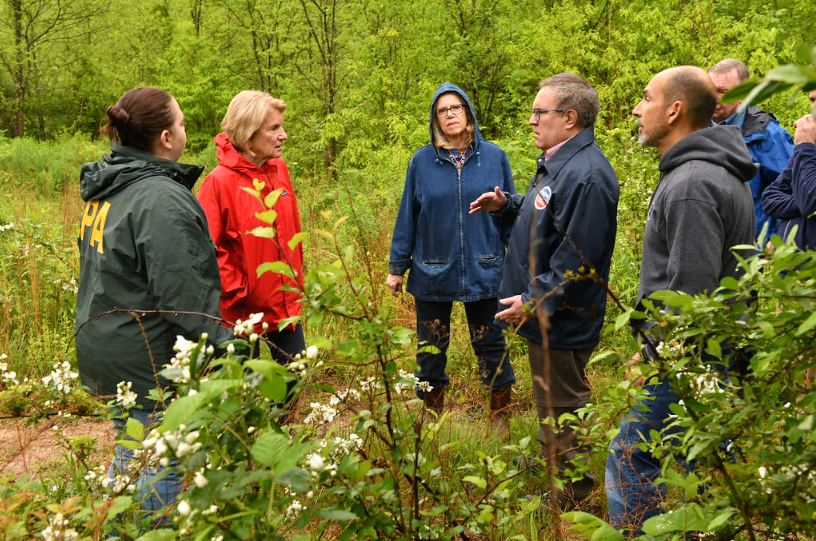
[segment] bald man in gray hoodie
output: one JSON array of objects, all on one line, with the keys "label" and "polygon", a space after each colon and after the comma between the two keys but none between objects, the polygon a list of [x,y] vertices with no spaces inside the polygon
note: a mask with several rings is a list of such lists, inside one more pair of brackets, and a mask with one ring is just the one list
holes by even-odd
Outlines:
[{"label": "bald man in gray hoodie", "polygon": [[[737,259],[730,247],[754,244],[755,216],[751,193],[747,183],[756,173],[756,168],[738,128],[731,126],[708,127],[717,99],[716,89],[706,72],[696,67],[682,66],[658,73],[643,91],[643,98],[632,113],[638,118],[640,145],[656,147],[661,156],[659,168],[661,174],[649,207],[643,245],[638,304],[658,290],[673,290],[693,294],[715,290],[724,277],[738,277]],[[669,406],[679,401],[668,380],[662,379],[644,388],[648,398],[622,421],[620,432],[611,442],[606,471],[606,487],[611,524],[633,536],[640,535],[643,522],[660,512],[660,504],[665,498],[665,486],[653,483],[660,475],[660,460],[637,444],[650,440],[650,431],[664,428],[670,413]],[[647,359],[655,357],[654,344],[642,344],[642,353]],[[640,322],[644,330],[654,324]]]}]

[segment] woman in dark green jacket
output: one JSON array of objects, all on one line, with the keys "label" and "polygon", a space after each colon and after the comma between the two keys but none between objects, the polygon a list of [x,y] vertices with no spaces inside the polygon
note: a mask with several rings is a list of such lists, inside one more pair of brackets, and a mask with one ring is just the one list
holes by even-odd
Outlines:
[{"label": "woman in dark green jacket", "polygon": [[[172,384],[156,374],[173,358],[177,336],[195,342],[206,331],[210,342],[218,343],[229,338],[231,333],[210,316],[219,317],[220,280],[214,245],[209,235],[205,214],[190,190],[203,170],[199,167],[177,163],[187,142],[180,105],[165,91],[155,88],[137,88],[124,95],[108,112],[109,122],[102,130],[110,137],[112,152],[101,161],[82,165],[80,194],[86,203],[79,229],[80,271],[76,317],[76,352],[82,383],[95,395],[111,399],[116,398],[129,415],[148,426],[167,404],[149,397],[150,391],[172,388]],[[173,502],[182,485],[172,474],[153,484],[147,479],[140,479],[144,509],[156,510]],[[122,474],[130,457],[130,451],[118,445],[110,476]],[[116,420],[117,430],[122,431],[125,421]]]}]

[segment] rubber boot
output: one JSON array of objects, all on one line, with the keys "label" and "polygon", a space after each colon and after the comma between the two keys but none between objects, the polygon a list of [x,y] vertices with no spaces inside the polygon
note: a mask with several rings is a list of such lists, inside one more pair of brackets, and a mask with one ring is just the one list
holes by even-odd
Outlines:
[{"label": "rubber boot", "polygon": [[434,411],[437,415],[441,415],[442,411],[444,408],[444,396],[445,388],[435,389],[425,393],[424,398],[424,403],[427,409]]},{"label": "rubber boot", "polygon": [[491,391],[490,398],[490,431],[499,439],[505,439],[509,433],[509,426],[508,422],[509,412],[509,407],[511,403],[512,393],[512,387],[508,386],[503,388]]}]

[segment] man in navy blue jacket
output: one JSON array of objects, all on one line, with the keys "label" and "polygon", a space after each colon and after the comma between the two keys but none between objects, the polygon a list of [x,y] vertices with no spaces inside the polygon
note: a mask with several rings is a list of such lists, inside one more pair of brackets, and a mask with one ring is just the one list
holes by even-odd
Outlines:
[{"label": "man in navy blue jacket", "polygon": [[[766,240],[776,233],[781,221],[763,211],[762,197],[764,192],[771,183],[775,181],[788,162],[793,152],[793,140],[788,132],[781,127],[775,116],[754,106],[750,106],[739,112],[740,101],[727,104],[718,103],[712,118],[712,124],[736,126],[740,128],[745,143],[755,163],[759,165],[757,173],[749,182],[754,203],[756,222],[756,238],[760,235],[764,227],[767,227]],[[725,59],[713,66],[708,72],[717,90],[719,100],[725,92],[749,79],[749,70],[743,62],[735,59]]]},{"label": "man in navy blue jacket", "polygon": [[[794,139],[795,145],[793,155],[784,171],[766,190],[763,197],[763,206],[766,214],[783,220],[778,232],[783,238],[787,238],[794,226],[798,227],[794,239],[797,246],[803,250],[816,249],[816,188],[816,120],[812,112],[794,123],[795,131]],[[816,108],[816,90],[810,92],[809,97]]]},{"label": "man in navy blue jacket", "polygon": [[[488,209],[500,223],[512,225],[499,293],[501,304],[506,307],[495,316],[500,322],[517,325],[518,334],[528,339],[530,365],[538,416],[542,420],[572,412],[590,402],[590,388],[584,371],[593,350],[598,344],[606,307],[606,287],[616,235],[619,186],[615,173],[594,138],[594,125],[601,103],[593,87],[577,74],[563,73],[551,77],[540,83],[529,124],[533,126],[536,146],[543,151],[537,161],[538,168],[526,195],[503,193],[499,188],[484,194],[471,204],[471,212]],[[572,429],[562,424],[556,434],[544,423],[537,434],[542,446],[541,458],[556,462],[560,472],[573,468],[576,444]],[[562,507],[570,507],[586,498],[594,487],[594,477],[588,471],[581,482],[568,483],[555,501]]]}]

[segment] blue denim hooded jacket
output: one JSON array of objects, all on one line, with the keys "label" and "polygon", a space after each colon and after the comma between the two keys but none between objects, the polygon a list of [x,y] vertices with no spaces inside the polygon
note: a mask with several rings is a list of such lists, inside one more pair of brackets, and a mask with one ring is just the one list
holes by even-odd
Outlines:
[{"label": "blue denim hooded jacket", "polygon": [[[474,111],[468,96],[457,86],[446,82],[437,89],[431,105],[429,129],[431,143],[419,149],[409,163],[404,190],[392,238],[389,267],[390,274],[403,275],[408,269],[407,291],[419,299],[429,301],[458,301],[469,302],[496,297],[501,279],[506,240],[510,228],[499,225],[485,212],[469,214],[469,203],[497,186],[508,193],[516,193],[508,157],[499,146],[482,139]],[[449,91],[459,94],[467,106],[475,129],[472,153],[460,170],[456,168],[447,150],[435,148],[432,124],[438,98]]]}]

